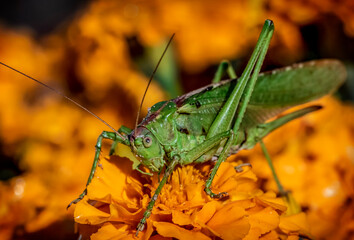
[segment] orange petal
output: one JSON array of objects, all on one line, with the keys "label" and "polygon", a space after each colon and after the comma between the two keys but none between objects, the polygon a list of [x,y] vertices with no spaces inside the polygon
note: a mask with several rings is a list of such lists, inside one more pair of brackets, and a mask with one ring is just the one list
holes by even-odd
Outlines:
[{"label": "orange petal", "polygon": [[214,214],[216,212],[217,208],[221,206],[221,203],[218,201],[213,201],[206,203],[200,211],[195,214],[194,219],[194,220],[196,223],[204,225],[207,221],[209,221]]},{"label": "orange petal", "polygon": [[281,216],[280,219],[279,227],[284,233],[289,234],[294,232],[303,235],[308,236],[312,239],[309,229],[309,225],[307,219],[307,217],[305,213],[302,212],[300,213],[288,216]]},{"label": "orange petal", "polygon": [[198,239],[203,240],[210,240],[210,238],[200,232],[196,232],[179,227],[171,223],[163,222],[154,222],[153,224],[156,228],[157,232],[161,235],[165,237],[170,237],[179,239],[190,240],[194,240]]},{"label": "orange petal", "polygon": [[281,198],[276,198],[275,194],[273,192],[269,192],[257,197],[256,198],[257,203],[265,207],[269,206],[273,208],[281,211],[285,211],[287,210],[287,206],[286,206]]},{"label": "orange petal", "polygon": [[146,231],[145,231],[143,236],[143,240],[147,240],[150,239],[151,236],[154,231],[153,225],[152,221],[148,219],[147,222],[147,226]]},{"label": "orange petal", "polygon": [[119,225],[119,227],[118,228],[114,226],[110,223],[105,223],[96,233],[92,234],[90,239],[93,240],[98,240],[107,239],[111,240],[126,239],[135,239],[132,234],[130,234],[127,230],[127,225]]},{"label": "orange petal", "polygon": [[203,190],[204,186],[205,183],[201,181],[201,182],[196,183],[192,184],[188,184],[185,186],[185,190],[187,195],[187,199],[190,201],[197,202],[203,202],[205,201],[204,188]]},{"label": "orange petal", "polygon": [[84,199],[77,204],[74,212],[74,216],[75,220],[77,223],[86,224],[93,224],[93,225],[102,223],[108,220],[110,214],[103,212],[91,205],[87,202],[87,198],[85,197]]},{"label": "orange petal", "polygon": [[258,239],[261,235],[269,232],[277,228],[279,223],[279,216],[277,212],[273,209],[270,207],[268,207],[264,209],[263,210],[253,214],[249,215],[249,221],[251,225],[251,227],[249,233],[244,239],[250,240],[254,239]]},{"label": "orange petal", "polygon": [[[288,236],[287,240],[299,240],[299,236],[297,235],[292,235]],[[314,239],[313,237],[312,239]]]},{"label": "orange petal", "polygon": [[180,225],[187,225],[192,224],[192,221],[190,216],[180,211],[172,210],[172,222],[177,224]]},{"label": "orange petal", "polygon": [[243,208],[239,207],[237,202],[233,202],[235,203],[228,204],[216,212],[209,222],[208,221],[207,226],[215,233],[222,238],[228,240],[237,239],[241,239],[246,236],[250,228],[249,220],[244,216],[246,216],[246,212]]},{"label": "orange petal", "polygon": [[279,238],[278,234],[274,231],[272,231],[270,232],[265,234],[258,239],[260,240],[278,240]]},{"label": "orange petal", "polygon": [[220,166],[214,178],[212,186],[214,187],[215,186],[216,188],[221,186],[225,184],[224,183],[234,176],[236,171],[234,169],[231,163],[227,162],[223,162]]},{"label": "orange petal", "polygon": [[[100,166],[102,167],[97,167],[95,175],[87,189],[88,191],[88,197],[93,200],[97,200],[103,202],[110,203],[111,198],[123,201],[130,201],[135,199],[131,197],[127,197],[127,194],[132,195],[142,195],[141,190],[141,183],[135,180],[132,176],[131,162],[126,159],[111,156],[109,160],[105,159],[100,159]],[[135,204],[132,202],[127,202],[133,205]],[[137,191],[140,187],[140,192]]]},{"label": "orange petal", "polygon": [[130,209],[125,207],[125,205],[116,203],[118,204],[110,204],[109,209],[110,207],[110,221],[122,221],[127,223],[132,222],[136,222],[139,217],[141,216],[141,211],[142,213],[143,209],[138,209],[135,211],[130,210]]}]

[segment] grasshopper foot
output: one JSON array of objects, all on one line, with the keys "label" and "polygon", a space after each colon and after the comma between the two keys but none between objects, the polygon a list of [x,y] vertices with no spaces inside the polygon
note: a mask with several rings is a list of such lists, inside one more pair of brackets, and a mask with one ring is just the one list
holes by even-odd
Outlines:
[{"label": "grasshopper foot", "polygon": [[140,220],[139,224],[138,224],[136,229],[137,231],[135,235],[138,236],[139,232],[143,231],[145,226],[145,218],[144,218]]},{"label": "grasshopper foot", "polygon": [[204,191],[212,198],[221,199],[223,199],[229,196],[230,195],[226,192],[223,192],[216,194],[212,192],[210,188],[206,187],[205,187]]},{"label": "grasshopper foot", "polygon": [[78,202],[82,200],[87,193],[87,190],[86,187],[82,194],[80,194],[80,196],[76,199],[71,202],[70,203],[67,207],[67,209],[73,204],[77,204]]},{"label": "grasshopper foot", "polygon": [[252,168],[252,165],[249,163],[241,163],[243,164],[239,164],[239,165],[234,167],[234,169],[235,169],[237,173],[239,173],[243,172],[244,168],[243,170],[243,167],[247,166],[251,168]]},{"label": "grasshopper foot", "polygon": [[222,199],[226,198],[230,195],[226,192],[222,192],[217,194],[213,193],[210,194],[211,198]]}]

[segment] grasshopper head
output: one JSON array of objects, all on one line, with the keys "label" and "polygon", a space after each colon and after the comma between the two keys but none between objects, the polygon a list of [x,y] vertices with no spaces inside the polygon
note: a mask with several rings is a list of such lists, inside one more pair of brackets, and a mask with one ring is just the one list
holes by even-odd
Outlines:
[{"label": "grasshopper head", "polygon": [[151,170],[155,172],[160,171],[163,167],[165,163],[164,157],[164,153],[163,149],[161,145],[157,139],[151,131],[144,127],[140,126],[134,130],[130,136],[131,149],[136,156],[138,156],[142,164],[147,167]]}]

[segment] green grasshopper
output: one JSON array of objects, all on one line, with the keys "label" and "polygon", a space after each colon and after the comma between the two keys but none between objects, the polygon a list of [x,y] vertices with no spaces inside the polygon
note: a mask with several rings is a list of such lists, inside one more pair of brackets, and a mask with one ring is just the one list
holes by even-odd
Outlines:
[{"label": "green grasshopper", "polygon": [[[220,199],[227,197],[227,192],[214,193],[211,188],[213,180],[220,165],[229,155],[234,154],[243,149],[251,149],[268,134],[277,128],[292,120],[317,110],[321,106],[312,106],[288,114],[270,122],[265,121],[293,106],[299,105],[321,97],[334,91],[345,81],[346,73],[343,64],[336,60],[321,60],[302,63],[260,74],[261,67],[263,62],[274,30],[274,26],[272,20],[266,20],[252,55],[242,75],[238,79],[230,63],[226,61],[221,63],[211,84],[171,100],[160,102],[150,108],[147,116],[133,130],[123,126],[117,131],[108,125],[113,131],[103,131],[97,141],[93,165],[86,186],[88,186],[94,176],[99,159],[103,139],[113,140],[111,151],[112,155],[118,144],[123,144],[129,146],[134,155],[138,158],[138,162],[133,164],[133,168],[144,174],[152,175],[139,169],[141,165],[155,172],[159,173],[165,168],[164,174],[147,207],[137,227],[136,235],[144,229],[145,222],[150,215],[156,200],[168,178],[177,165],[183,165],[195,163],[201,163],[212,160],[216,162],[205,184],[205,191],[210,197]],[[68,207],[80,201],[88,193],[86,188],[79,197],[70,203]],[[229,76],[230,80],[220,81],[224,73]],[[241,168],[235,168],[238,172]]]},{"label": "green grasshopper", "polygon": [[[118,143],[130,146],[132,152],[139,159],[139,163],[135,165],[135,169],[143,173],[139,168],[140,164],[155,172],[160,172],[166,167],[164,174],[137,227],[137,234],[144,229],[145,222],[150,215],[156,200],[168,178],[177,165],[184,165],[212,160],[216,162],[205,185],[205,191],[210,197],[220,199],[227,196],[226,192],[216,193],[212,192],[211,187],[214,177],[220,165],[230,154],[234,154],[243,149],[250,149],[264,137],[277,128],[292,120],[319,109],[319,106],[308,107],[291,113],[270,122],[264,123],[267,119],[275,116],[290,107],[316,99],[334,91],[343,83],[346,73],[344,66],[337,60],[322,60],[303,63],[265,73],[259,75],[274,29],[272,20],[266,20],[253,53],[241,77],[237,78],[235,72],[227,61],[221,63],[211,84],[171,100],[160,102],[151,107],[148,114],[138,126],[132,130],[123,126],[116,132],[109,132],[105,131],[98,137],[94,161],[87,185],[92,181],[99,158],[102,139],[109,139],[114,141],[112,148],[113,150]],[[86,190],[75,200],[70,204],[79,202],[86,194]],[[230,80],[220,81],[224,73],[228,74]]]}]

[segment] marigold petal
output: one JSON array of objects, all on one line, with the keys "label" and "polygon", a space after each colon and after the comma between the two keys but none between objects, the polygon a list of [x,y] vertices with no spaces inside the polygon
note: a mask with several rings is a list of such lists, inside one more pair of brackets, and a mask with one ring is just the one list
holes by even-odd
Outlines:
[{"label": "marigold petal", "polygon": [[194,221],[199,224],[204,224],[208,221],[209,221],[221,204],[219,201],[213,201],[206,203],[200,211],[196,213],[194,217]]},{"label": "marigold petal", "polygon": [[250,192],[256,188],[256,181],[257,179],[255,175],[252,171],[246,170],[238,174],[234,168],[236,164],[229,162],[225,162],[221,164],[219,169],[213,181],[212,187],[215,192],[228,192],[232,200],[244,199],[250,196],[243,194],[246,192]]},{"label": "marigold petal", "polygon": [[[246,211],[242,208],[238,206],[238,202],[234,202],[226,205],[217,211],[207,224],[208,227],[213,230],[213,232],[224,239],[241,239],[246,236],[249,231],[250,227],[249,221],[246,217]],[[226,218],[227,215],[227,220]]]},{"label": "marigold petal", "polygon": [[123,206],[125,205],[121,204],[117,204],[110,204],[109,209],[110,207],[110,220],[113,221],[122,221],[128,223],[126,222],[136,223],[136,218],[137,220],[138,216],[141,216],[142,209],[136,208],[136,211],[132,212],[131,211],[131,210]]},{"label": "marigold petal", "polygon": [[[95,175],[87,189],[87,194],[90,199],[108,203],[111,201],[111,198],[123,201],[131,201],[135,199],[131,196],[137,195],[136,196],[142,195],[141,189],[142,184],[138,181],[135,180],[130,172],[134,170],[131,169],[131,162],[123,158],[119,158],[115,156],[111,156],[110,160],[104,159],[100,159],[100,167],[97,167]],[[115,163],[119,161],[119,165]],[[113,185],[115,186],[114,188],[110,187]],[[129,203],[134,205],[134,202]],[[126,195],[130,195],[129,197]]]},{"label": "marigold petal", "polygon": [[213,226],[212,229],[210,226],[209,228],[215,235],[220,237],[225,240],[234,240],[243,239],[248,233],[250,229],[250,226],[249,221],[247,218],[243,218],[232,222],[230,222],[227,224],[221,224]]},{"label": "marigold petal", "polygon": [[261,235],[271,231],[277,228],[279,223],[279,216],[277,212],[273,209],[269,207],[268,207],[260,211],[249,215],[249,221],[251,226],[250,230],[248,234],[244,239],[246,240],[258,239]]},{"label": "marigold petal", "polygon": [[272,191],[272,194],[270,194],[266,193],[260,196],[257,196],[256,199],[257,203],[265,207],[269,206],[273,208],[281,211],[285,211],[287,210],[287,206],[285,205],[283,200],[280,198],[276,198],[274,193]]},{"label": "marigold petal", "polygon": [[147,221],[147,225],[146,230],[144,233],[143,240],[145,240],[152,239],[150,238],[152,234],[154,231],[153,223],[152,221],[148,219]]},{"label": "marigold petal", "polygon": [[292,235],[288,236],[287,240],[299,240],[299,236],[297,235]]},{"label": "marigold petal", "polygon": [[289,234],[295,232],[308,237],[312,238],[309,230],[309,226],[306,214],[302,212],[300,213],[288,216],[281,215],[280,220],[279,227],[284,233]]},{"label": "marigold petal", "polygon": [[198,239],[205,240],[210,240],[210,238],[200,232],[196,232],[188,230],[185,229],[177,226],[171,223],[163,222],[155,222],[153,223],[156,228],[157,232],[161,235],[165,237],[171,237],[179,239],[192,240]]},{"label": "marigold petal", "polygon": [[184,213],[180,211],[172,210],[172,222],[173,222],[179,225],[187,225],[192,224],[192,222],[191,217],[186,214],[184,214]]},{"label": "marigold petal", "polygon": [[200,183],[192,184],[188,184],[185,188],[188,200],[194,202],[205,202],[205,194],[203,189],[205,183],[203,182],[198,182]]},{"label": "marigold petal", "polygon": [[260,240],[278,240],[279,238],[278,234],[274,231],[273,230],[271,231],[270,232],[263,235],[258,239]]},{"label": "marigold petal", "polygon": [[135,239],[127,230],[127,225],[118,225],[118,228],[112,224],[110,223],[105,223],[97,232],[91,235],[91,240],[100,240],[104,239],[109,240],[122,240]]},{"label": "marigold petal", "polygon": [[111,215],[98,209],[87,202],[87,198],[85,197],[84,199],[77,204],[74,212],[74,216],[75,220],[77,223],[86,224],[90,224],[94,225],[102,223],[106,221],[107,221],[110,216]]},{"label": "marigold petal", "polygon": [[213,182],[213,186],[217,187],[218,186],[222,186],[227,181],[235,175],[235,171],[231,163],[227,162],[223,162],[220,166],[214,178]]},{"label": "marigold petal", "polygon": [[240,207],[245,209],[246,210],[252,208],[256,206],[256,202],[252,199],[247,199],[243,200],[238,200],[237,203],[239,204],[236,204]]}]

